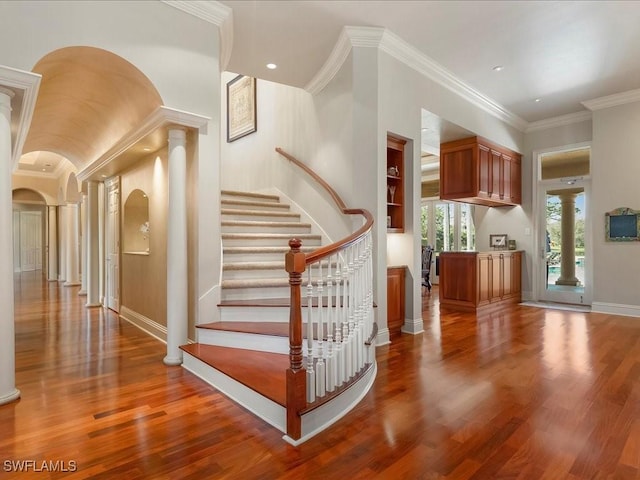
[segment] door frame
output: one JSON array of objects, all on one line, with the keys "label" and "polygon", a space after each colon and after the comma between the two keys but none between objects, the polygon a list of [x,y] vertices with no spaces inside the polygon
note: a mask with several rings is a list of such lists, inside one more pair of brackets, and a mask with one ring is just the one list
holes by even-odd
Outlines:
[{"label": "door frame", "polygon": [[[121,216],[120,177],[112,177],[104,181],[105,189],[105,200],[104,204],[105,210],[105,279],[104,306],[119,313],[120,301],[120,290],[121,280],[120,276],[121,250],[120,226]],[[115,223],[111,223],[111,211],[110,196],[116,194],[117,207],[117,218]],[[116,258],[116,273],[112,273],[111,262],[111,239],[115,239],[115,250],[114,254]],[[112,295],[112,289],[115,289],[115,296]],[[113,227],[116,232],[111,232]]]},{"label": "door frame", "polygon": [[576,180],[572,187],[584,187],[585,197],[585,284],[582,299],[578,293],[577,301],[569,301],[571,296],[557,295],[547,295],[546,282],[546,253],[546,202],[545,193],[549,188],[560,189],[568,187],[567,183],[563,183],[560,179],[541,180],[541,157],[551,153],[558,153],[587,148],[591,149],[592,145],[590,141],[534,151],[532,157],[532,185],[534,232],[534,250],[532,275],[534,300],[539,301],[591,305],[593,297],[593,268],[592,235],[593,226],[591,208],[591,174]]}]

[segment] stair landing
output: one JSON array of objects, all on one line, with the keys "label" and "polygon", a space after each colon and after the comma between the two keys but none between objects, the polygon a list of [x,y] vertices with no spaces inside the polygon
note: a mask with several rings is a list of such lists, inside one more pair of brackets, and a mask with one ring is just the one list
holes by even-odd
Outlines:
[{"label": "stair landing", "polygon": [[184,351],[249,388],[280,405],[286,408],[286,371],[289,367],[289,355],[232,348],[194,343],[179,347]]}]

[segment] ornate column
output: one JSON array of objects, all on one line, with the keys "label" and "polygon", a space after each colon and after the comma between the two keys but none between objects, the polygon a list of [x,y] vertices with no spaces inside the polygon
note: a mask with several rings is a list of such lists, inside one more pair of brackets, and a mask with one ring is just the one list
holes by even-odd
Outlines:
[{"label": "ornate column", "polygon": [[48,206],[48,223],[49,227],[48,232],[48,257],[49,261],[48,266],[48,281],[56,281],[58,273],[57,240],[57,222],[58,218],[56,206]]},{"label": "ornate column", "polygon": [[186,182],[186,131],[174,128],[169,130],[168,189],[167,248],[167,354],[163,362],[168,365],[178,365],[182,363],[182,352],[178,347],[187,342],[188,304],[187,284],[188,280],[187,269],[187,225]]},{"label": "ornate column", "polygon": [[98,186],[98,182],[88,181],[87,210],[86,209],[87,225],[86,236],[87,254],[86,273],[87,281],[87,307],[100,306],[99,255],[99,231]]},{"label": "ornate column", "polygon": [[556,192],[561,200],[561,266],[560,277],[555,281],[556,285],[578,286],[579,282],[575,275],[575,204],[577,195],[583,189],[570,189],[566,190],[561,190]]},{"label": "ornate column", "polygon": [[79,235],[78,228],[78,204],[69,203],[66,208],[67,212],[66,219],[66,244],[67,248],[66,257],[66,281],[64,284],[65,287],[81,285],[80,284],[78,258]]},{"label": "ornate column", "polygon": [[85,296],[87,295],[87,220],[88,222],[87,213],[87,194],[83,193],[81,202],[79,207],[80,209],[81,231],[80,253],[81,265],[81,288],[78,294]]},{"label": "ornate column", "polygon": [[[15,342],[14,309],[13,262],[4,261],[0,263],[0,305],[2,305],[2,315],[0,315],[0,360],[0,404],[8,403],[20,397],[20,393],[15,384]],[[0,87],[0,252],[13,252],[13,223],[12,200],[12,148],[11,125],[11,99],[14,95],[13,91]]]}]

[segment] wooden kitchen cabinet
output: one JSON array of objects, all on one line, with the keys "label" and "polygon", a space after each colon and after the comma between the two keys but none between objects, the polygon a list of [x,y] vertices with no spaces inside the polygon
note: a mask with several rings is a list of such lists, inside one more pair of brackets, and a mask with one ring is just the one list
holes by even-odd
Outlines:
[{"label": "wooden kitchen cabinet", "polygon": [[489,206],[502,206],[517,205],[521,203],[521,154],[497,145],[481,137],[471,137],[465,139],[444,143],[440,146],[440,198],[444,200],[453,200]]},{"label": "wooden kitchen cabinet", "polygon": [[464,311],[478,311],[502,306],[509,303],[519,303],[521,299],[522,251],[503,251],[479,252],[440,252],[439,293],[441,307]]}]

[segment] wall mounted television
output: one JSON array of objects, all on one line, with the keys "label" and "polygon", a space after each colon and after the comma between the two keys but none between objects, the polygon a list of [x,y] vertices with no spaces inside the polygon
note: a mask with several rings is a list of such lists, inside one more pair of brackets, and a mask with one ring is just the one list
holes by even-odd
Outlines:
[{"label": "wall mounted television", "polygon": [[628,208],[622,207],[609,212],[605,213],[605,233],[607,241],[640,241],[640,211],[635,210]]}]

